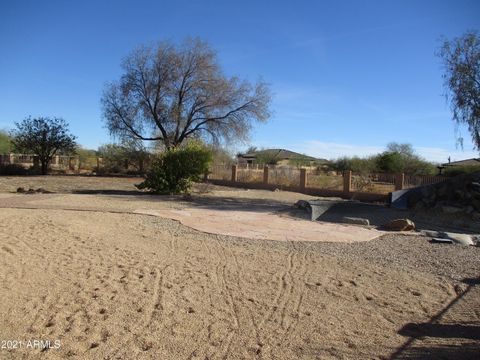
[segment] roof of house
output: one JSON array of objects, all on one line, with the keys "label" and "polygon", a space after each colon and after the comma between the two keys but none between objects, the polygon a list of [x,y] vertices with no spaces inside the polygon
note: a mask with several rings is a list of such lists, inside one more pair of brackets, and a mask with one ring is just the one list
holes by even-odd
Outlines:
[{"label": "roof of house", "polygon": [[441,164],[444,166],[480,166],[480,158],[470,158],[472,159],[468,159],[457,161]]},{"label": "roof of house", "polygon": [[266,149],[252,152],[245,154],[240,154],[239,157],[246,158],[254,159],[259,156],[268,156],[274,157],[280,160],[285,160],[298,159],[316,161],[326,161],[328,160],[315,158],[310,156],[284,149]]}]

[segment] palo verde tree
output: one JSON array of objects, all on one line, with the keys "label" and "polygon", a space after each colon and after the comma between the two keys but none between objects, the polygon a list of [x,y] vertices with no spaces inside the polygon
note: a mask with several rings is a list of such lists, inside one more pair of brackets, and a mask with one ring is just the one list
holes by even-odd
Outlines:
[{"label": "palo verde tree", "polygon": [[112,135],[123,138],[158,141],[167,149],[175,148],[189,138],[195,138],[210,142],[242,140],[247,137],[253,121],[266,121],[269,116],[270,92],[267,84],[260,80],[255,85],[232,76],[228,77],[222,72],[216,54],[208,44],[198,39],[188,39],[178,46],[167,42],[161,42],[154,46],[143,46],[138,48],[122,61],[123,75],[120,79],[107,85],[102,96],[103,114],[107,127]]},{"label": "palo verde tree", "polygon": [[[442,59],[444,67],[444,73],[443,75],[447,98],[450,102],[453,113],[453,119],[457,125],[464,124],[467,126],[475,146],[480,151],[480,39],[476,31],[470,31],[460,37],[456,38],[451,41],[445,40],[438,54]],[[458,140],[463,147],[463,139],[459,135]]]},{"label": "palo verde tree", "polygon": [[76,147],[75,141],[76,137],[70,134],[67,123],[62,118],[51,118],[45,117],[33,118],[29,117],[20,122],[15,124],[16,128],[11,133],[13,146],[16,151],[27,153],[32,153],[38,156],[41,166],[41,174],[47,174],[49,164],[54,156],[60,153],[67,153],[74,152]]}]

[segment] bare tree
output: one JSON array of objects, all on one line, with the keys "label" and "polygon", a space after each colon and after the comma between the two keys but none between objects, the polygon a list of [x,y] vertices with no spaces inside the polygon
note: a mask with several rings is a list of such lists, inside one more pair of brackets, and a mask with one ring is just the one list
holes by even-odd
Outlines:
[{"label": "bare tree", "polygon": [[162,142],[167,149],[178,146],[188,138],[195,137],[214,142],[246,139],[253,121],[266,121],[269,116],[270,92],[268,86],[261,80],[254,85],[234,77],[229,78],[223,74],[217,60],[216,54],[206,42],[196,39],[186,41],[179,47],[165,41],[150,47],[143,46],[137,49],[124,59],[122,66],[124,73],[120,80],[107,85],[102,97],[103,113],[106,124],[112,135],[143,140],[154,140]]},{"label": "bare tree", "polygon": [[[471,135],[474,144],[479,151],[480,149],[480,38],[476,32],[470,31],[462,36],[451,41],[445,41],[438,54],[442,58],[445,69],[443,77],[445,82],[445,87],[447,91],[447,99],[450,100],[453,113],[453,120],[458,124],[466,124]],[[463,139],[459,136],[458,141],[463,147]]]}]

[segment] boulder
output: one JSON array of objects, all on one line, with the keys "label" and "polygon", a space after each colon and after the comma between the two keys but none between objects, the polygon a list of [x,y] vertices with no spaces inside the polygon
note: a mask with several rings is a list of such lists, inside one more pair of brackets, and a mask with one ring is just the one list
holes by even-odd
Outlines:
[{"label": "boulder", "polygon": [[[407,199],[403,202],[407,204],[409,209],[424,210],[433,209],[437,209],[447,215],[457,215],[470,217],[476,211],[480,211],[480,171],[475,173],[459,175],[451,178],[445,177],[445,180],[434,184],[403,190],[396,191],[391,194],[392,207],[395,207],[395,199],[400,197]],[[419,203],[423,204],[417,207]]]},{"label": "boulder", "polygon": [[397,219],[385,224],[381,227],[385,230],[394,231],[408,231],[415,230],[415,226],[414,222],[409,219]]},{"label": "boulder", "polygon": [[343,217],[342,220],[343,223],[353,224],[360,225],[364,225],[369,226],[370,224],[369,220],[364,218],[350,217]]},{"label": "boulder", "polygon": [[465,246],[471,246],[475,245],[475,244],[471,235],[456,233],[445,233],[447,236],[447,238],[452,239],[454,243],[459,244]]}]

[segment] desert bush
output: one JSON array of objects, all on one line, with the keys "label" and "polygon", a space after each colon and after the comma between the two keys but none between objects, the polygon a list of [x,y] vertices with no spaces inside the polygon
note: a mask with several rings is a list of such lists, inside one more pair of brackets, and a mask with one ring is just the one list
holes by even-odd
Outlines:
[{"label": "desert bush", "polygon": [[370,177],[366,175],[362,174],[361,174],[357,176],[354,176],[352,182],[353,188],[357,191],[366,191],[371,187],[373,183]]},{"label": "desert bush", "polygon": [[101,169],[97,169],[98,172],[109,173],[132,173],[143,172],[143,166],[148,160],[150,155],[141,142],[131,140],[129,141],[125,141],[119,144],[107,144],[103,145],[98,148],[98,154],[102,159],[103,166]]},{"label": "desert bush", "polygon": [[11,152],[12,148],[11,138],[7,132],[3,130],[0,130],[0,154],[4,154],[9,153]]},{"label": "desert bush", "polygon": [[378,172],[377,162],[376,161],[376,157],[371,157],[361,158],[356,156],[354,157],[343,157],[338,159],[334,161],[330,164],[330,169],[341,172],[346,170],[350,170],[356,173],[371,173]]},{"label": "desert bush", "polygon": [[199,181],[202,175],[208,172],[209,165],[212,160],[212,152],[200,143],[190,143],[182,148],[176,148],[168,150],[161,154],[152,164],[150,169],[147,173],[145,179],[142,183],[136,186],[140,189],[147,189],[155,193],[168,194],[175,194],[187,192],[194,181]]},{"label": "desert bush", "polygon": [[436,175],[437,169],[434,164],[424,160],[420,157],[414,154],[406,154],[398,152],[387,152],[380,154],[376,157],[377,167],[381,172],[388,173],[397,173],[402,172],[411,175]]},{"label": "desert bush", "polygon": [[75,152],[77,155],[81,163],[87,162],[89,159],[98,157],[97,156],[97,151],[93,150],[94,149],[89,149],[79,146],[75,149]]},{"label": "desert bush", "polygon": [[395,152],[384,152],[378,156],[376,160],[378,169],[382,172],[389,173],[395,173],[402,172],[404,165],[404,160],[401,153]]}]

